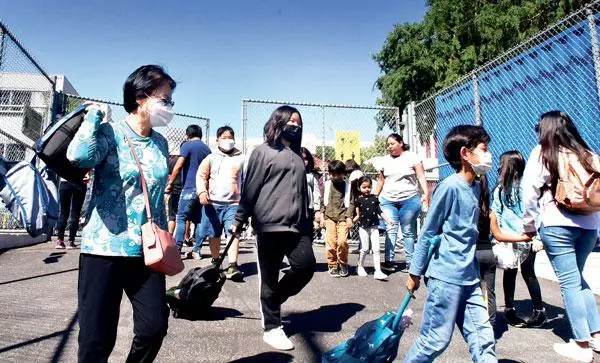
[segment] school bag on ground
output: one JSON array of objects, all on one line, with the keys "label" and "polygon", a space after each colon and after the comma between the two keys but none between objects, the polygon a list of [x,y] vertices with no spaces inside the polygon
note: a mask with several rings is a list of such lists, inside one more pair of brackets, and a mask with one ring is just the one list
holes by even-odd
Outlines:
[{"label": "school bag on ground", "polygon": [[56,175],[45,166],[38,170],[34,165],[36,158],[30,162],[22,161],[15,164],[0,158],[0,197],[9,211],[20,221],[31,237],[37,237],[43,234],[51,236],[58,217],[58,203],[57,180]]},{"label": "school bag on ground", "polygon": [[205,267],[196,267],[190,270],[178,285],[167,290],[167,303],[173,312],[172,314],[174,318],[180,318],[190,320],[198,320],[209,316],[211,306],[218,297],[226,280],[225,276],[220,270],[221,265],[233,241],[237,236],[232,233],[224,250],[215,264],[211,264]]},{"label": "school bag on ground", "polygon": [[556,189],[555,197],[555,201],[558,206],[573,213],[582,214],[588,214],[600,211],[600,157],[590,151],[589,159],[595,171],[591,173],[586,170],[575,153],[567,150],[561,150],[558,157],[559,165],[559,178]]},{"label": "school bag on ground", "polygon": [[84,104],[75,109],[74,111],[57,121],[49,128],[35,145],[35,151],[39,158],[52,170],[62,178],[76,184],[81,184],[84,177],[88,170],[76,166],[69,161],[66,156],[67,149],[81,125],[84,119],[85,111],[87,105]]}]

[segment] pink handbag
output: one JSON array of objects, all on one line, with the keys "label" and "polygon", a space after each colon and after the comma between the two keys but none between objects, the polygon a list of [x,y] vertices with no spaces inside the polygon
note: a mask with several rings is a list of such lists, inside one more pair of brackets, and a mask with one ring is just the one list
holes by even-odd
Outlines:
[{"label": "pink handbag", "polygon": [[161,229],[153,221],[151,213],[146,181],[141,165],[130,138],[124,131],[126,137],[139,170],[145,202],[145,208],[148,221],[141,227],[143,253],[145,265],[158,272],[171,276],[176,275],[184,269],[184,265],[181,259],[180,252],[176,245],[176,242],[169,232]]}]

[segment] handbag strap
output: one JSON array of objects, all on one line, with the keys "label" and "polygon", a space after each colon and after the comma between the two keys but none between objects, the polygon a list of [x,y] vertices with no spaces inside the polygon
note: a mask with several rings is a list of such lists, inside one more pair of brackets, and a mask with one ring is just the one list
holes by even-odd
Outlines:
[{"label": "handbag strap", "polygon": [[124,134],[128,143],[139,170],[141,180],[141,184],[144,196],[145,202],[145,208],[148,221],[152,222],[152,217],[150,207],[149,198],[145,176],[138,157],[133,144],[131,140],[126,131],[119,124],[119,126]]}]

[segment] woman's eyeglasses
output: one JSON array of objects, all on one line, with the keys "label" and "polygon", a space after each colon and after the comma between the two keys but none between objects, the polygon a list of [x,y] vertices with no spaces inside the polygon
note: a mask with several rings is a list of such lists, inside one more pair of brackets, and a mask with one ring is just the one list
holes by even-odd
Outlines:
[{"label": "woman's eyeglasses", "polygon": [[166,106],[174,107],[175,103],[172,99],[162,98],[164,97],[151,96],[145,93],[144,93],[147,97],[151,98],[155,98],[159,100]]}]

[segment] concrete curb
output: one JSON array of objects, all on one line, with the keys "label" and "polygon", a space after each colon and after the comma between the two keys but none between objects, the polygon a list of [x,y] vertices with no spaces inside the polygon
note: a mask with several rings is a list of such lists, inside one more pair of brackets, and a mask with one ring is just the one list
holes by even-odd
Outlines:
[{"label": "concrete curb", "polygon": [[8,249],[29,246],[36,244],[45,242],[47,239],[47,235],[42,235],[36,238],[30,237],[25,230],[0,230],[0,250],[4,249]]}]

